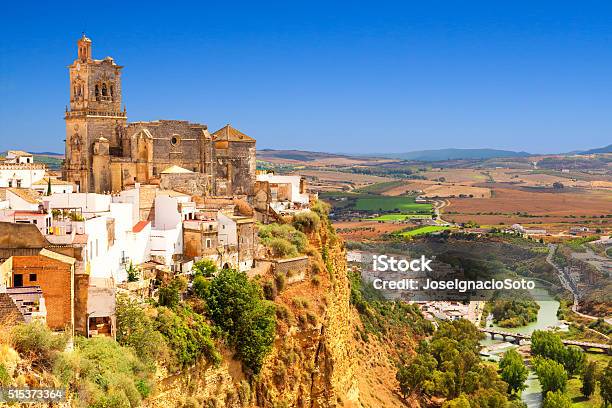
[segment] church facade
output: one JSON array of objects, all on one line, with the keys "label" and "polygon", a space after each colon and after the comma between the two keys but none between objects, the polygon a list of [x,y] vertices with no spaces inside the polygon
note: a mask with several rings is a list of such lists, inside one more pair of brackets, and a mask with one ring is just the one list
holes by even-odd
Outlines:
[{"label": "church facade", "polygon": [[165,169],[178,167],[194,175],[202,192],[207,195],[221,196],[252,195],[255,181],[256,157],[256,140],[228,125],[211,134],[206,125],[177,120],[165,120],[128,123],[126,108],[122,107],[121,68],[110,56],[98,61],[92,58],[92,41],[83,35],[78,41],[78,58],[69,66],[70,90],[70,107],[66,109],[65,163],[62,170],[64,179],[75,184],[81,192],[107,193],[120,191],[136,183],[159,184]]}]

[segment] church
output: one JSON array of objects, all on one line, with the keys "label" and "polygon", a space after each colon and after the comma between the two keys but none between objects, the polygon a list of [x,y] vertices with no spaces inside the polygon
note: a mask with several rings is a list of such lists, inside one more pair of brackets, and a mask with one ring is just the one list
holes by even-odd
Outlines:
[{"label": "church", "polygon": [[76,185],[78,191],[104,193],[118,192],[137,183],[150,184],[159,184],[164,188],[172,188],[172,174],[179,174],[183,183],[187,179],[197,193],[212,196],[252,196],[256,174],[256,144],[254,139],[228,125],[213,133],[209,132],[207,125],[178,120],[167,120],[128,123],[126,109],[122,104],[121,72],[123,67],[119,65],[110,57],[98,60],[92,58],[92,41],[84,35],[78,41],[78,58],[68,67],[70,83],[70,108],[66,107],[65,120],[66,125],[65,158],[62,174],[64,179]]}]

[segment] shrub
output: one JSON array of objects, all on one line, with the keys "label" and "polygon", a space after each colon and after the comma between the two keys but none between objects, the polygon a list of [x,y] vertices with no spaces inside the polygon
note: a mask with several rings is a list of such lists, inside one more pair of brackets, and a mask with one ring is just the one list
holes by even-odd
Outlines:
[{"label": "shrub", "polygon": [[195,277],[201,276],[208,277],[212,277],[217,271],[217,267],[214,261],[208,259],[204,259],[194,262],[192,269],[192,273],[193,271]]},{"label": "shrub", "polygon": [[166,358],[168,354],[167,344],[164,338],[155,328],[155,323],[146,313],[142,305],[124,295],[118,295],[116,302],[117,340],[121,345],[129,347],[134,350],[135,354],[149,367],[153,367],[156,360],[162,360]]},{"label": "shrub", "polygon": [[264,297],[268,300],[273,300],[276,298],[277,294],[277,290],[275,284],[271,281],[265,281],[262,287],[263,289]]},{"label": "shrub", "polygon": [[160,307],[156,322],[157,328],[165,337],[174,358],[175,367],[170,368],[183,368],[194,364],[199,357],[205,357],[210,361],[216,365],[221,362],[221,357],[215,347],[211,337],[211,331],[210,327],[202,316],[187,308],[177,308],[173,310],[165,307]]},{"label": "shrub", "polygon": [[194,278],[193,283],[193,290],[196,296],[202,299],[205,299],[208,291],[210,287],[210,281],[203,276],[199,275]]},{"label": "shrub", "polygon": [[292,224],[298,230],[302,232],[311,232],[317,229],[320,223],[320,217],[317,213],[312,211],[298,213],[294,216]]},{"label": "shrub", "polygon": [[286,280],[285,275],[281,273],[277,273],[275,276],[275,281],[276,287],[279,292],[283,290],[285,288]]},{"label": "shrub", "polygon": [[263,299],[262,291],[257,283],[249,281],[245,273],[232,270],[222,270],[213,280],[206,300],[211,318],[220,329],[228,335],[229,344],[236,348],[238,358],[243,362],[244,366],[256,374],[260,371],[266,354],[271,350],[275,331],[275,310],[273,305]]},{"label": "shrub", "polygon": [[186,286],[186,281],[182,278],[174,278],[169,284],[162,286],[159,290],[159,298],[158,302],[160,306],[165,306],[171,308],[176,308],[181,300],[181,293],[185,290]]},{"label": "shrub", "polygon": [[297,230],[293,226],[286,224],[278,224],[274,223],[260,227],[259,234],[261,241],[266,247],[270,248],[275,256],[282,257],[288,257],[295,256],[299,253],[303,253],[307,251],[308,247],[308,240],[305,234]]},{"label": "shrub", "polygon": [[7,369],[4,365],[5,364],[0,364],[0,386],[5,386],[9,385],[11,381],[11,377]]},{"label": "shrub", "polygon": [[122,347],[112,339],[104,337],[98,337],[89,339],[77,338],[77,349],[73,351],[60,353],[54,365],[53,372],[64,385],[69,386],[76,392],[85,405],[93,407],[105,407],[138,406],[144,394],[139,391],[139,387],[144,390],[149,388],[148,379],[152,372],[144,366],[131,350]]},{"label": "shrub", "polygon": [[11,339],[13,347],[20,355],[25,355],[36,363],[45,366],[50,366],[54,357],[66,347],[67,339],[64,334],[54,334],[45,324],[38,322],[19,325],[14,328]]},{"label": "shrub", "polygon": [[287,240],[283,238],[277,237],[273,237],[268,240],[266,244],[272,251],[274,256],[283,258],[286,257],[292,257],[297,256],[297,249],[292,243]]}]

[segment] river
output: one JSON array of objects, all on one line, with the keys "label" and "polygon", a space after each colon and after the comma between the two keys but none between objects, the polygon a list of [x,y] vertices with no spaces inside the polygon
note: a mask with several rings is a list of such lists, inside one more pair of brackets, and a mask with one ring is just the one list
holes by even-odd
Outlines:
[{"label": "river", "polygon": [[[493,325],[492,327],[498,328],[504,331],[525,334],[530,334],[537,330],[543,329],[558,325],[559,321],[557,317],[557,312],[559,308],[559,302],[552,297],[544,287],[538,287],[533,291],[538,303],[540,307],[536,322],[530,324],[526,326],[515,328],[503,328]],[[527,387],[522,393],[521,398],[529,408],[540,408],[542,404],[541,387],[535,373],[531,372],[526,383]],[[488,335],[481,343],[484,346],[504,343],[497,336],[495,340],[491,340]]]}]

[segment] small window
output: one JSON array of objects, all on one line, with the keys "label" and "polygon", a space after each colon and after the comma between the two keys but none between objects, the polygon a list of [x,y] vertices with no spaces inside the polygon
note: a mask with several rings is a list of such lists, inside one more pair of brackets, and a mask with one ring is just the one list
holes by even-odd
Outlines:
[{"label": "small window", "polygon": [[20,180],[16,180],[16,184],[17,188],[20,188],[22,184],[22,181]]},{"label": "small window", "polygon": [[174,146],[176,146],[178,143],[178,138],[176,136],[172,136],[171,140],[171,144]]},{"label": "small window", "polygon": [[155,166],[153,166],[152,171],[153,175],[156,176],[157,174],[157,167]]},{"label": "small window", "polygon": [[23,285],[23,275],[21,274],[15,274],[13,278],[13,286],[16,287],[22,287]]},{"label": "small window", "polygon": [[37,280],[37,274],[32,273],[30,274],[29,275],[29,281],[32,282],[36,282]]},{"label": "small window", "polygon": [[13,184],[12,180],[9,180],[8,182],[8,186],[10,189],[13,185]]},{"label": "small window", "polygon": [[207,239],[206,242],[206,246],[207,248],[211,248],[212,243],[211,240],[212,239]]}]

